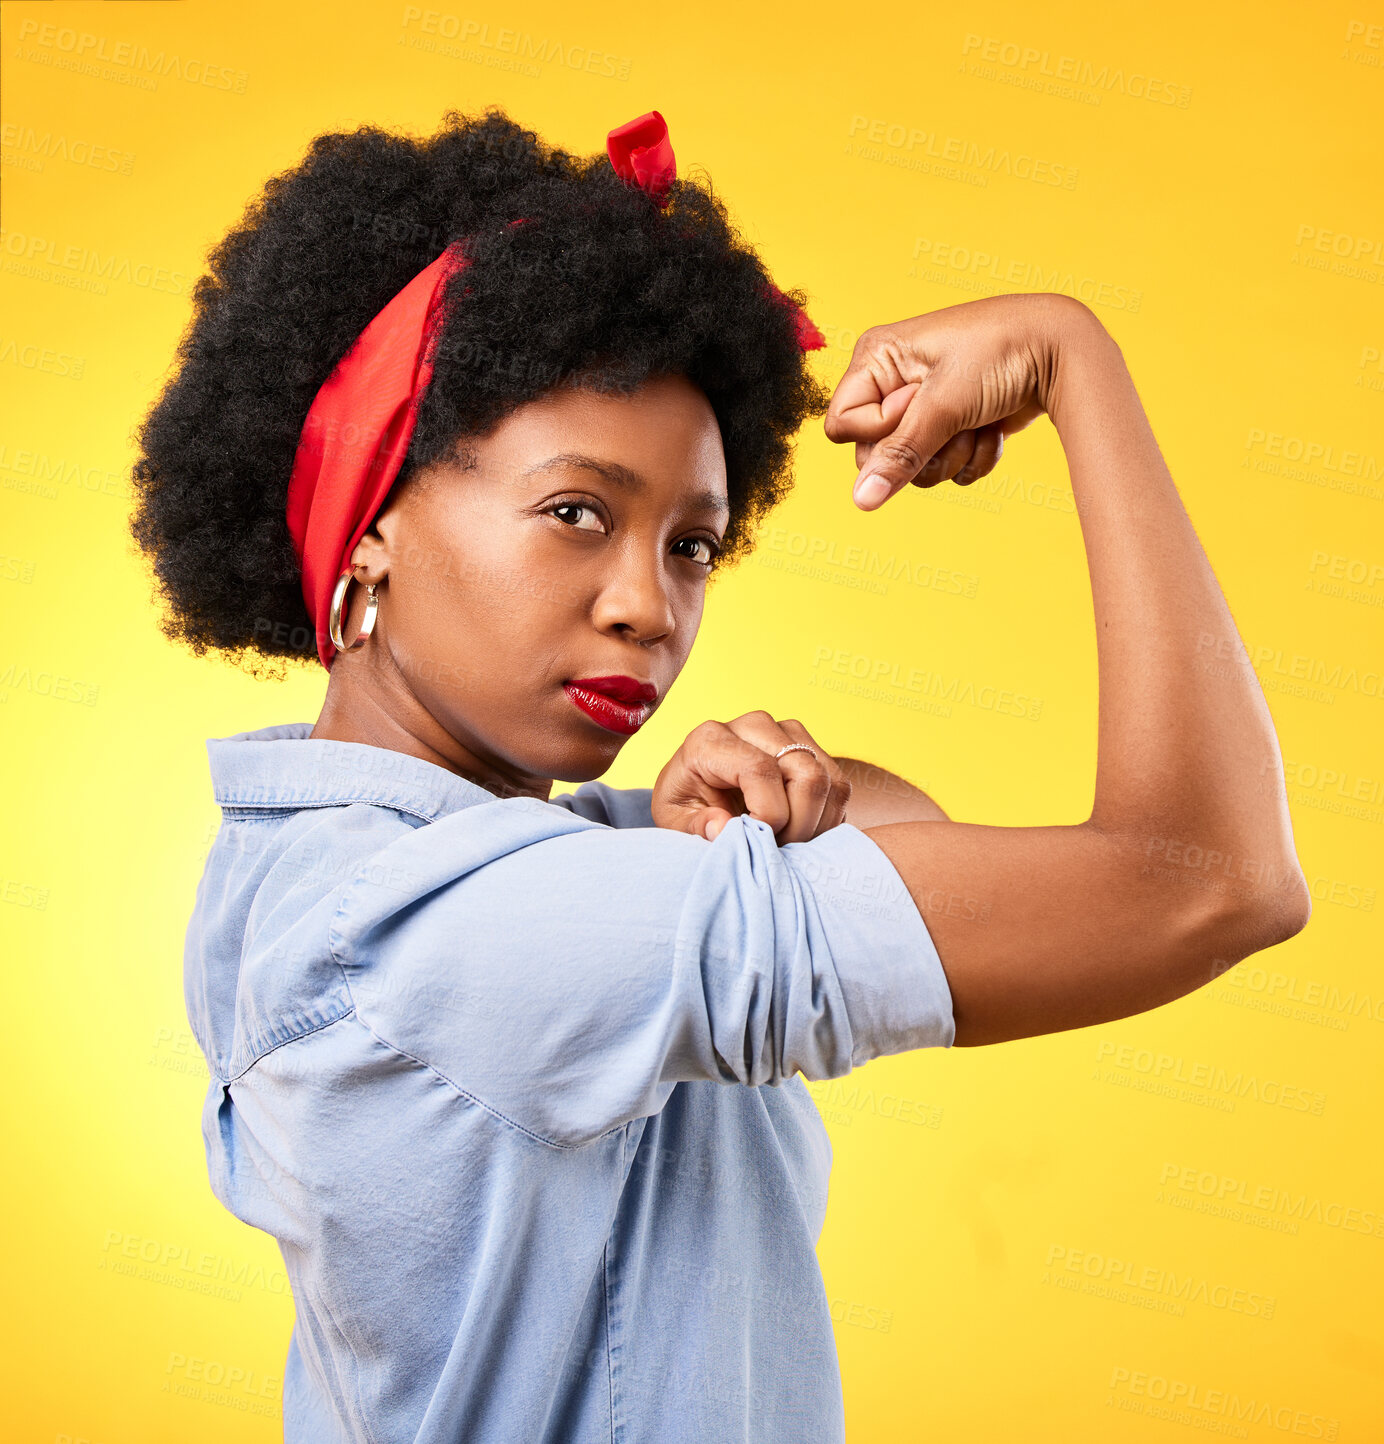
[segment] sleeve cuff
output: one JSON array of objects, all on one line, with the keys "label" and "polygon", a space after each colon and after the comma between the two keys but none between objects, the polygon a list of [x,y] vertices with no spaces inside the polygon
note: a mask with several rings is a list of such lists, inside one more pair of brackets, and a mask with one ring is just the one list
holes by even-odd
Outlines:
[{"label": "sleeve cuff", "polygon": [[859,828],[845,822],[807,842],[787,844],[780,850],[786,862],[807,882],[831,941],[831,951],[851,1026],[853,1068],[876,1056],[929,1047],[951,1047],[955,1034],[952,994],[937,949],[912,896],[889,856]]}]

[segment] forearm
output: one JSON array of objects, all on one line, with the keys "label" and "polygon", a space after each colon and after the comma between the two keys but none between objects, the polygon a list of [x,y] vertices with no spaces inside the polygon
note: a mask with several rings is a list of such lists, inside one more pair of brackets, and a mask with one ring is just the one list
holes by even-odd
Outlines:
[{"label": "forearm", "polygon": [[845,820],[860,829],[891,822],[948,820],[946,813],[930,796],[903,778],[881,767],[852,758],[836,757],[835,761],[851,782],[852,789]]},{"label": "forearm", "polygon": [[1056,350],[1046,404],[1065,451],[1090,570],[1098,653],[1099,703],[1097,776],[1091,826],[1143,840],[1150,867],[1178,869],[1192,883],[1206,870],[1236,879],[1236,889],[1259,906],[1298,906],[1303,886],[1292,837],[1280,752],[1270,715],[1224,597],[1168,471],[1118,346],[1086,309],[1073,309]]}]

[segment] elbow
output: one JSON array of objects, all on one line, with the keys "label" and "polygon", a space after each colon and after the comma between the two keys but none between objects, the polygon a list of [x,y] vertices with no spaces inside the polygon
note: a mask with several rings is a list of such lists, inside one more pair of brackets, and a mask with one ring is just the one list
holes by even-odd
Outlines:
[{"label": "elbow", "polygon": [[1217,959],[1233,962],[1287,941],[1304,930],[1312,914],[1312,901],[1309,883],[1295,861],[1274,878],[1271,884],[1239,892],[1226,899],[1215,920],[1212,931]]},{"label": "elbow", "polygon": [[1278,910],[1274,924],[1279,934],[1273,938],[1274,944],[1285,941],[1304,930],[1312,914],[1312,901],[1310,887],[1301,869],[1295,869],[1290,893]]},{"label": "elbow", "polygon": [[1253,886],[1242,881],[1223,887],[1190,888],[1180,884],[1164,895],[1160,921],[1147,923],[1143,931],[1144,946],[1160,960],[1163,989],[1159,1002],[1170,1001],[1212,983],[1245,958],[1288,941],[1304,930],[1312,914],[1312,897],[1308,882],[1294,857],[1276,871],[1265,868]]}]

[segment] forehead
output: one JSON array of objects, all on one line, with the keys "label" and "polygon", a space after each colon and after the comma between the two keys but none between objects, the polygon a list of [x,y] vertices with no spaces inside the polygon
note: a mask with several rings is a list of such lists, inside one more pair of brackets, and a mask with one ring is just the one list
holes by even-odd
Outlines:
[{"label": "forehead", "polygon": [[555,388],[512,412],[483,441],[488,460],[500,462],[517,474],[526,472],[554,478],[565,468],[593,469],[588,463],[598,463],[608,482],[634,495],[640,493],[684,497],[690,492],[701,493],[700,500],[709,505],[726,505],[726,469],[722,438],[714,411],[702,390],[683,377],[659,377],[628,393],[604,392],[577,386]]}]

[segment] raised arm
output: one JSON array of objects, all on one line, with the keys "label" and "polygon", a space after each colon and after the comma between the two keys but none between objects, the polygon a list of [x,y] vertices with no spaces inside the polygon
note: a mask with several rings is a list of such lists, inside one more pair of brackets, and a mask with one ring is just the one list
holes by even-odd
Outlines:
[{"label": "raised arm", "polygon": [[1015,828],[891,821],[864,830],[893,861],[925,919],[951,984],[958,1045],[979,1045],[1115,1020],[1179,998],[1247,956],[1300,932],[1311,914],[1310,895],[1294,847],[1277,736],[1238,631],[1162,457],[1120,350],[1087,306],[1063,296],[1043,294],[978,300],[865,333],[824,423],[832,441],[854,441],[865,470],[888,484],[884,503],[896,508],[926,504],[911,493],[902,500],[888,500],[909,483],[973,480],[994,465],[1005,434],[1047,412],[1059,434],[1067,459],[1093,587],[1100,698],[1095,798],[1089,819],[1079,825]]}]

